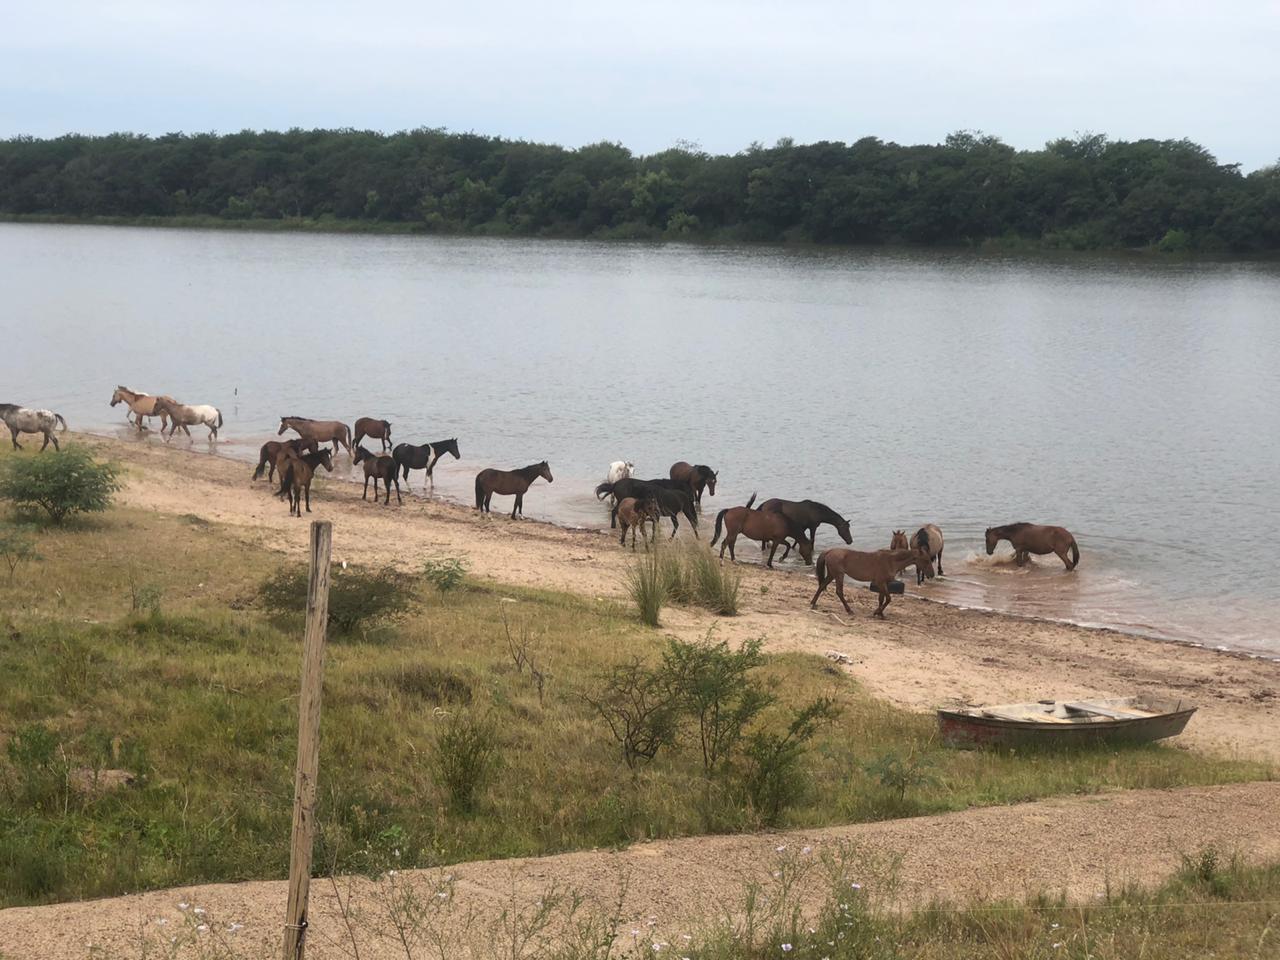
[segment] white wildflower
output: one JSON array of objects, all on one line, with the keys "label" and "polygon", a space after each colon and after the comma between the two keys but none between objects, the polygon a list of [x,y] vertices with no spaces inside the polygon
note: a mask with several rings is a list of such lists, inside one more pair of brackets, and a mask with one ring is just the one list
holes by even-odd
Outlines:
[{"label": "white wildflower", "polygon": [[793,945],[790,943],[784,943],[780,945],[783,952],[789,952],[793,949]]}]

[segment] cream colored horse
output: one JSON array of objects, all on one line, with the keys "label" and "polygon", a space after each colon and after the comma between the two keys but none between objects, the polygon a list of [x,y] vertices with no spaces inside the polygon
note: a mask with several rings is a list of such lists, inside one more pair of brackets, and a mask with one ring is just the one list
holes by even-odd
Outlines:
[{"label": "cream colored horse", "polygon": [[140,432],[144,427],[144,418],[159,417],[161,421],[161,434],[168,426],[168,416],[158,405],[162,399],[171,403],[177,402],[168,396],[158,397],[142,392],[133,391],[123,386],[117,386],[113,394],[110,405],[114,407],[121,402],[126,403],[130,411],[136,418],[136,426]]}]

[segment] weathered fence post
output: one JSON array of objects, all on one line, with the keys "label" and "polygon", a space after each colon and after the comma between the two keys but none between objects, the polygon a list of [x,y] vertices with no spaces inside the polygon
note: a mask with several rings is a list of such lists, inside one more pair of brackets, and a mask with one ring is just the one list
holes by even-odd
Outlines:
[{"label": "weathered fence post", "polygon": [[310,563],[299,709],[299,730],[292,827],[291,858],[283,960],[304,960],[309,890],[315,828],[314,813],[317,789],[320,717],[329,588],[332,523],[314,520],[311,525]]}]

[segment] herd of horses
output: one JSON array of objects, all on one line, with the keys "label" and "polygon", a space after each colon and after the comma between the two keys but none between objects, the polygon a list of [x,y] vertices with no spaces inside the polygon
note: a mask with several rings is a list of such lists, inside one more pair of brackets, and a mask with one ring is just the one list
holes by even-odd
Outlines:
[{"label": "herd of horses", "polygon": [[[806,564],[815,564],[819,585],[809,605],[813,608],[831,583],[846,611],[852,613],[843,590],[845,578],[870,584],[880,598],[873,615],[882,618],[894,592],[902,590],[897,576],[914,565],[918,584],[943,572],[944,537],[936,524],[926,524],[909,536],[904,529],[893,531],[888,548],[866,551],[837,546],[813,558],[817,528],[829,524],[846,544],[853,544],[849,521],[825,504],[812,500],[768,499],[756,506],[754,492],[745,505],[723,508],[716,515],[711,546],[719,542],[721,563],[727,550],[732,563],[739,537],[760,543],[770,569],[781,546],[784,561],[794,548]],[[411,469],[424,470],[427,483],[434,487],[433,470],[444,454],[460,459],[457,437],[421,444],[391,443],[391,422],[363,416],[350,429],[343,421],[281,416],[277,437],[293,430],[297,437],[263,443],[252,479],[280,480],[276,496],[288,500],[291,517],[310,511],[311,484],[318,469],[334,470],[333,458],[343,448],[364,473],[364,500],[371,480],[376,504],[381,483],[387,507],[393,487],[401,504],[400,479],[408,483]],[[644,480],[633,477],[634,463],[615,461],[595,491],[598,500],[611,500],[610,528],[621,527],[620,542],[625,548],[628,531],[635,551],[638,533],[647,550],[656,538],[660,519],[670,519],[674,539],[683,517],[698,537],[699,508],[704,495],[715,497],[718,472],[710,467],[681,460],[672,464],[666,477]],[[185,405],[166,395],[155,396],[117,386],[110,405],[127,404],[129,422],[141,432],[147,419],[160,418],[162,436],[168,439],[180,428],[190,437],[189,425],[206,425],[212,442],[223,424],[222,413],[212,405]],[[1060,526],[1014,523],[985,530],[986,554],[993,554],[999,542],[1009,540],[1020,566],[1032,555],[1057,555],[1069,572],[1079,566],[1079,548],[1071,533]],[[475,508],[488,514],[493,496],[514,496],[511,519],[523,516],[523,496],[538,478],[554,482],[546,460],[516,470],[484,469],[475,476]],[[0,418],[8,427],[16,450],[20,433],[43,434],[42,452],[50,443],[59,448],[55,430],[67,430],[66,420],[54,411],[0,403]],[[381,442],[378,453],[362,446],[365,438]]]}]

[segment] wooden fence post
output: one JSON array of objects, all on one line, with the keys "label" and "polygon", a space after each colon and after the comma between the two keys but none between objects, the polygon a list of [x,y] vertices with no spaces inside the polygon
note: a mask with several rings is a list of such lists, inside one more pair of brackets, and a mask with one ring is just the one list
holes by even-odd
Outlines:
[{"label": "wooden fence post", "polygon": [[328,606],[332,524],[327,521],[313,521],[310,530],[310,563],[299,709],[299,730],[292,827],[290,873],[283,953],[284,960],[304,960],[309,890],[315,828],[314,813],[317,789],[320,716]]}]

